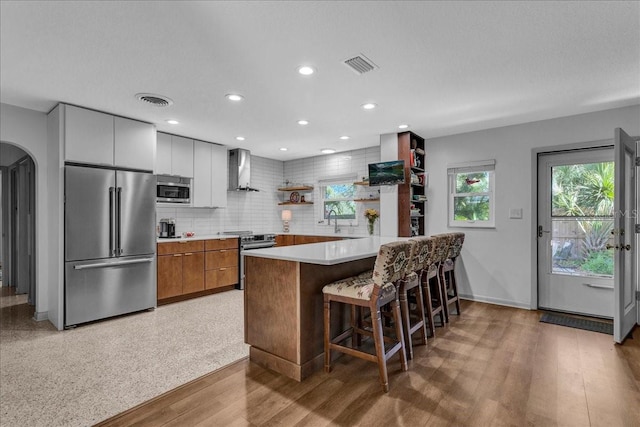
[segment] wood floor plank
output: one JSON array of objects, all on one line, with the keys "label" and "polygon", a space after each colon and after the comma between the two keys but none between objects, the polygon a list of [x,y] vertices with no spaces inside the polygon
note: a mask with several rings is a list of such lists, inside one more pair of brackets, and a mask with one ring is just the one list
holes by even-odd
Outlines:
[{"label": "wood floor plank", "polygon": [[318,372],[299,383],[253,364],[246,360],[224,368],[100,424],[104,426],[141,425],[168,426],[311,426],[392,425],[417,426],[635,426],[640,425],[640,327],[623,346],[613,344],[611,336],[539,322],[540,312],[463,301],[462,316],[452,316],[449,324],[437,330],[437,338],[429,340],[427,346],[416,346],[407,372],[402,372],[396,356],[388,363],[390,388],[389,394],[381,391],[376,364],[346,356],[336,359],[331,373]]}]

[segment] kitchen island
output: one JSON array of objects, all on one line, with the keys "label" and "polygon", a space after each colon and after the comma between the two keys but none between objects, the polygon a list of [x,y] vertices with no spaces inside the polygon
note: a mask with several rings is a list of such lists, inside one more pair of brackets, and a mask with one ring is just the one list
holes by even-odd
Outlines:
[{"label": "kitchen island", "polygon": [[[250,360],[300,382],[322,367],[324,350],[323,302],[322,289],[326,284],[372,269],[380,246],[389,242],[407,239],[394,237],[369,237],[355,239],[245,251],[245,342],[250,345]],[[350,313],[336,306],[332,318],[336,328],[348,324]]]}]

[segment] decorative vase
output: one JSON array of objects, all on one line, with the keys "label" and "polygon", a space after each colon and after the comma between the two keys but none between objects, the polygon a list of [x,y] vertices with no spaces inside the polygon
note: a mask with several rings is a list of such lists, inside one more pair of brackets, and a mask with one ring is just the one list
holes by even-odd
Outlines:
[{"label": "decorative vase", "polygon": [[375,220],[369,220],[368,223],[368,231],[369,235],[373,235],[374,233],[374,228]]}]

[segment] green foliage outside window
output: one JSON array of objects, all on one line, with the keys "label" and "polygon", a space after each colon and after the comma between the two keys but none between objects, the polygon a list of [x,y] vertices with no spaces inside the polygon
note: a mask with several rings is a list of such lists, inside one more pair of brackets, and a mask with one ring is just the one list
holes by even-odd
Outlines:
[{"label": "green foliage outside window", "polygon": [[332,209],[335,213],[331,212],[331,219],[335,218],[342,219],[356,219],[356,205],[353,200],[356,193],[356,187],[352,184],[334,184],[332,185],[326,185],[324,192],[324,218],[327,219]]},{"label": "green foliage outside window", "polygon": [[490,190],[490,176],[488,172],[478,172],[474,173],[459,173],[455,175],[456,184],[454,200],[454,219],[458,221],[488,221],[490,218],[490,202],[489,195],[481,193],[488,193]]}]

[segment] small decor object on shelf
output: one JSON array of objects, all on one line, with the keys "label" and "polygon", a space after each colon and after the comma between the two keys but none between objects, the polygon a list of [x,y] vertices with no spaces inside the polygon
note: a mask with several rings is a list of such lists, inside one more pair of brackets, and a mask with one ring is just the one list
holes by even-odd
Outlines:
[{"label": "small decor object on shelf", "polygon": [[363,215],[367,218],[368,222],[368,231],[369,235],[373,235],[374,229],[374,225],[376,220],[379,216],[379,212],[375,209],[366,209]]},{"label": "small decor object on shelf", "polygon": [[300,194],[297,192],[295,191],[290,194],[290,202],[294,203],[298,203],[300,200]]},{"label": "small decor object on shelf", "polygon": [[304,203],[306,202],[305,197],[304,195],[301,195],[300,199],[300,203]]}]

